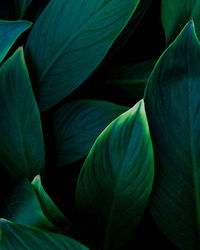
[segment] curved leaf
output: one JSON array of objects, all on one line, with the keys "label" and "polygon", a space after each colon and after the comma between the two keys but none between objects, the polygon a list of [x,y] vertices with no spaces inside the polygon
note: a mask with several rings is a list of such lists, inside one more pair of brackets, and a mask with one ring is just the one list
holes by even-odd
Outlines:
[{"label": "curved leaf", "polygon": [[114,43],[105,59],[105,61],[107,60],[115,54],[126,42],[134,33],[143,17],[151,4],[152,0],[140,0],[140,1],[133,15],[124,29],[120,35],[116,40]]},{"label": "curved leaf", "polygon": [[0,50],[0,63],[1,63],[12,46],[20,35],[32,25],[32,23],[27,21],[6,21],[0,20],[0,39],[1,43]]},{"label": "curved leaf", "polygon": [[21,225],[15,224],[9,221],[4,219],[0,219],[0,249],[4,250],[13,249],[17,250],[28,249],[32,249],[53,250],[57,249],[62,250],[67,250],[65,249],[75,250],[80,249],[87,250],[88,248],[71,238],[63,235],[50,232],[43,230],[37,229],[33,227],[26,227]]},{"label": "curved leaf", "polygon": [[157,60],[155,59],[151,59],[146,61],[137,63],[132,63],[121,65],[115,66],[109,70],[109,74],[105,75],[106,79],[104,84],[107,84],[111,89],[114,88],[119,90],[121,95],[125,96],[125,98],[133,102],[138,101],[143,98],[146,85],[147,81],[154,66]]},{"label": "curved leaf", "polygon": [[127,110],[128,108],[112,103],[104,101],[92,100],[80,100],[79,101],[75,101],[66,104],[57,109],[54,113],[54,130],[56,149],[57,166],[60,167],[74,162],[86,156],[98,136],[108,124],[118,116]]},{"label": "curved leaf", "polygon": [[194,31],[194,24],[189,22],[179,36],[162,55],[149,80],[145,98],[145,105],[155,152],[157,172],[155,187],[150,205],[150,210],[152,215],[159,227],[167,236],[173,242],[182,249],[199,249],[200,243],[200,156],[200,146],[199,142],[200,130],[200,62],[200,45],[197,37]]},{"label": "curved leaf", "polygon": [[[34,25],[26,46],[26,53],[31,71],[36,79],[39,89],[38,91],[39,105],[42,112],[53,106],[68,95],[74,90],[95,70],[106,54],[114,41],[118,36],[130,18],[139,3],[139,0],[91,0],[87,1],[81,0],[77,0],[75,5],[73,0],[66,1],[52,0],[47,6]],[[51,25],[51,29],[49,31],[49,25]]]},{"label": "curved leaf", "polygon": [[[12,190],[7,194],[6,201],[3,202],[3,206],[1,208],[1,217],[9,220],[15,223],[20,224],[26,226],[33,226],[54,231],[60,231],[56,226],[51,223],[51,218],[55,216],[52,212],[52,216],[46,216],[45,212],[41,207],[40,201],[37,196],[32,186],[28,180],[24,178],[24,180],[18,182]],[[46,206],[51,205],[52,202],[49,197],[48,205],[46,202]],[[66,223],[66,218],[62,215],[65,220],[62,221]],[[68,229],[70,224],[67,222]]]},{"label": "curved leaf", "polygon": [[144,103],[141,101],[134,106],[134,107],[118,117],[105,129],[97,139],[90,152],[84,164],[79,177],[76,196],[76,207],[83,216],[93,221],[100,231],[103,243],[103,249],[117,249],[127,241],[133,233],[142,215],[147,203],[152,188],[154,173],[154,165],[153,152],[149,130],[144,108]]},{"label": "curved leaf", "polygon": [[54,203],[49,196],[45,191],[42,185],[41,181],[40,176],[36,176],[32,182],[32,186],[35,191],[35,192],[40,203],[41,208],[43,212],[50,222],[57,226],[59,228],[66,232],[69,228],[71,224],[68,219],[64,216]]},{"label": "curved leaf", "polygon": [[195,23],[196,31],[197,36],[200,38],[200,11],[199,13],[200,5],[200,1],[198,0],[189,0],[191,1],[185,0],[162,0],[161,5],[161,10],[162,22],[164,29],[166,37],[167,42],[168,46],[178,35],[187,22],[193,19]]},{"label": "curved leaf", "polygon": [[30,81],[23,54],[23,50],[21,48],[16,51],[14,55],[7,60],[0,69],[0,148],[0,160],[12,179],[15,180],[25,177],[31,179],[43,169],[45,159],[44,144],[39,111],[33,92]]},{"label": "curved leaf", "polygon": [[21,19],[23,17],[26,10],[30,4],[31,4],[32,0],[14,0],[15,8],[15,14],[17,18]]}]

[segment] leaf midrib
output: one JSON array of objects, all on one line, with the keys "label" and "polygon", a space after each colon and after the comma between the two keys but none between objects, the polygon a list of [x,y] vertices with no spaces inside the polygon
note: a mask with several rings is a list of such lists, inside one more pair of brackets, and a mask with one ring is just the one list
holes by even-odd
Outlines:
[{"label": "leaf midrib", "polygon": [[[62,46],[60,50],[58,50],[57,54],[55,54],[52,58],[51,62],[49,62],[47,67],[43,71],[39,80],[39,82],[42,82],[45,77],[50,69],[51,69],[56,62],[63,54],[63,53],[67,47],[80,33],[80,31],[85,27],[83,26],[87,26],[91,19],[98,13],[102,11],[103,7],[105,7],[105,3],[102,8],[102,6],[99,7],[95,13],[91,14],[81,26],[79,26],[79,28],[72,36],[71,34],[71,38],[68,40],[67,41],[64,46]],[[132,14],[133,14],[135,9],[136,9],[138,3],[137,3],[135,8],[133,8]],[[121,17],[117,18],[120,19],[121,19]],[[129,11],[130,10],[126,11],[129,12]],[[131,17],[131,12],[130,15]]]}]

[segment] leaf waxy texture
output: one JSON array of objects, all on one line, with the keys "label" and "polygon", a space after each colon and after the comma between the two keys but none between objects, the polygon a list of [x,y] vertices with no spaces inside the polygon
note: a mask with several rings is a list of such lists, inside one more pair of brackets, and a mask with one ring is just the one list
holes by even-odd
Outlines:
[{"label": "leaf waxy texture", "polygon": [[143,101],[141,100],[132,108],[115,119],[99,136],[93,146],[82,168],[79,178],[76,195],[76,206],[79,212],[86,218],[92,220],[99,230],[103,243],[103,249],[117,249],[125,243],[133,233],[143,213],[150,195],[152,187],[154,175],[154,161],[152,145]]},{"label": "leaf waxy texture", "polygon": [[38,174],[31,183],[36,195],[39,202],[42,210],[47,219],[54,225],[61,229],[62,229],[63,232],[66,232],[69,228],[71,226],[71,222],[66,218],[58,208],[50,197],[44,189],[41,182],[40,176]]},{"label": "leaf waxy texture", "polygon": [[56,104],[68,95],[74,90],[95,70],[106,54],[114,41],[123,29],[137,7],[139,0],[91,0],[87,1],[83,0],[77,0],[75,5],[73,0],[51,0],[34,25],[27,42],[26,51],[27,58],[31,71],[36,79],[38,90],[38,99],[41,112],[45,111]]},{"label": "leaf waxy texture", "polygon": [[156,162],[156,171],[155,184],[150,205],[150,211],[157,224],[169,239],[182,249],[199,249],[200,243],[200,145],[199,143],[200,133],[200,45],[194,30],[194,24],[190,21],[185,27],[177,38],[162,55],[152,73],[147,86],[145,97],[145,106],[150,128],[153,143]]},{"label": "leaf waxy texture", "polygon": [[17,250],[28,249],[37,250],[35,249],[49,250],[53,250],[57,249],[62,250],[70,249],[75,250],[79,249],[82,250],[88,250],[88,248],[84,246],[75,240],[69,237],[60,234],[49,232],[45,230],[37,229],[34,227],[28,227],[16,224],[4,219],[0,219],[0,249],[3,250],[13,249]]},{"label": "leaf waxy texture", "polygon": [[[26,226],[33,226],[52,231],[58,231],[58,230],[55,225],[53,225],[41,208],[40,200],[38,198],[34,189],[30,183],[27,179],[23,179],[23,180],[17,182],[17,183],[7,195],[6,199],[7,200],[3,201],[3,205],[0,212],[1,216],[2,217],[13,222],[14,223],[20,224]],[[54,214],[52,214],[53,218]]]},{"label": "leaf waxy texture", "polygon": [[19,48],[2,66],[0,69],[0,140],[0,160],[12,179],[17,180],[24,177],[28,177],[30,179],[34,178],[44,168],[45,154],[44,143],[39,110],[35,99],[30,81],[23,54],[23,49]]},{"label": "leaf waxy texture", "polygon": [[199,39],[200,37],[200,1],[198,0],[162,0],[161,5],[161,12],[162,22],[166,37],[167,44],[169,45],[178,35],[182,29],[186,24],[188,22],[193,19],[195,24],[196,33]]},{"label": "leaf waxy texture", "polygon": [[84,99],[82,100],[74,101],[66,104],[58,108],[54,113],[53,121],[54,123],[54,131],[56,148],[56,152],[57,166],[61,167],[79,160],[87,155],[94,142],[98,136],[109,123],[117,117],[128,109],[128,108],[109,102],[97,100],[90,100]]},{"label": "leaf waxy texture", "polygon": [[32,25],[32,23],[27,21],[8,21],[0,20],[0,39],[1,43],[0,50],[0,63],[1,63],[12,46],[19,36]]}]

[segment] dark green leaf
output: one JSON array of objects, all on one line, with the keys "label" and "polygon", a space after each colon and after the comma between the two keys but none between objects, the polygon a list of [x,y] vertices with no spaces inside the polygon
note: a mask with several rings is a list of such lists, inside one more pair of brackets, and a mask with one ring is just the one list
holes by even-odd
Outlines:
[{"label": "dark green leaf", "polygon": [[55,249],[64,250],[81,250],[81,249],[85,250],[89,248],[87,248],[78,242],[73,239],[68,237],[61,234],[54,233],[43,230],[37,229],[33,227],[27,227],[13,223],[9,221],[4,219],[0,219],[0,250],[12,250],[10,249],[20,250],[24,249],[25,250],[36,250],[40,249],[45,250],[57,250]]},{"label": "dark green leaf", "polygon": [[12,179],[15,180],[26,176],[31,179],[43,169],[45,157],[43,136],[42,131],[39,110],[34,96],[29,77],[24,58],[22,47],[16,51],[14,55],[7,60],[0,69],[0,148],[0,161],[6,169]]},{"label": "dark green leaf", "polygon": [[116,53],[126,42],[134,33],[143,17],[148,9],[152,1],[153,0],[140,0],[140,1],[133,15],[124,29],[120,35],[116,40],[110,50],[106,58],[104,59],[106,60],[108,59]]},{"label": "dark green leaf", "polygon": [[0,50],[0,64],[14,43],[20,35],[32,25],[32,23],[27,21],[6,21],[0,20],[0,39],[1,43]]},{"label": "dark green leaf", "polygon": [[116,66],[110,69],[109,75],[105,75],[106,78],[105,83],[106,84],[112,89],[118,89],[122,95],[123,94],[128,100],[132,100],[132,102],[139,101],[142,97],[143,99],[144,92],[148,78],[156,62],[156,59],[152,59],[147,61],[141,62],[136,64],[132,63]]},{"label": "dark green leaf", "polygon": [[62,231],[67,231],[69,228],[71,224],[68,220],[60,211],[48,195],[45,191],[41,183],[40,176],[36,176],[32,182],[32,185],[34,189],[38,199],[40,203],[41,208],[43,212],[48,219],[50,221],[55,225],[62,229]]},{"label": "dark green leaf", "polygon": [[128,108],[104,101],[92,100],[81,100],[75,101],[66,104],[57,109],[54,114],[54,130],[56,149],[57,166],[60,167],[74,162],[86,156],[98,136],[108,124],[118,116],[127,110]]},{"label": "dark green leaf", "polygon": [[185,25],[186,23],[192,19],[194,20],[196,29],[196,34],[200,39],[200,1],[198,0],[162,0],[161,8],[162,18],[162,22],[165,32],[167,43],[168,45],[174,40]]},{"label": "dark green leaf", "polygon": [[76,206],[81,215],[93,221],[100,231],[100,236],[102,237],[103,245],[102,249],[117,249],[127,241],[133,233],[142,215],[147,203],[152,188],[154,173],[154,162],[152,145],[143,101],[140,101],[131,109],[121,115],[110,124],[101,134],[97,139],[90,152],[85,162],[81,171],[78,183],[76,197]]},{"label": "dark green leaf", "polygon": [[27,56],[30,68],[34,76],[39,89],[38,91],[39,105],[42,112],[53,106],[73,91],[95,70],[106,54],[114,41],[118,36],[134,12],[140,0],[91,0],[87,1],[79,0],[74,5],[74,0],[65,1],[53,0],[47,6],[36,22],[29,37],[26,48]]},{"label": "dark green leaf", "polygon": [[26,10],[30,4],[31,4],[32,0],[14,0],[15,10],[15,14],[17,18],[21,19],[23,17]]},{"label": "dark green leaf", "polygon": [[199,249],[200,243],[200,144],[199,142],[200,130],[200,45],[197,37],[194,31],[194,24],[189,22],[179,36],[169,47],[160,58],[149,80],[145,98],[145,105],[155,152],[156,165],[157,171],[156,182],[150,205],[150,210],[152,215],[159,227],[169,239],[182,249]]},{"label": "dark green leaf", "polygon": [[[49,220],[45,213],[41,207],[40,201],[37,196],[32,186],[28,180],[24,178],[24,180],[18,182],[8,194],[6,200],[1,208],[1,217],[5,218],[15,223],[20,224],[27,226],[33,226],[54,231],[59,231],[51,222],[50,215]],[[49,197],[47,205],[51,206],[52,202]],[[66,223],[66,219],[62,221]],[[44,190],[42,191],[47,195]],[[54,215],[52,212],[52,218]]]}]

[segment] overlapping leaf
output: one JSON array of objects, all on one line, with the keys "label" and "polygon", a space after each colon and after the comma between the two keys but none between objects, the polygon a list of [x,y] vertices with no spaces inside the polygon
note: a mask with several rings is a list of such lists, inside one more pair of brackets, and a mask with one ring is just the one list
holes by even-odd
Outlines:
[{"label": "overlapping leaf", "polygon": [[144,92],[148,78],[156,62],[156,59],[153,59],[135,64],[133,63],[125,64],[112,67],[108,75],[105,75],[105,79],[104,84],[105,84],[111,88],[116,89],[120,91],[121,95],[123,94],[125,96],[126,100],[130,100],[133,103],[139,101],[142,97],[143,99]]},{"label": "overlapping leaf", "polygon": [[66,232],[69,228],[71,224],[69,221],[61,212],[45,191],[42,185],[40,178],[40,176],[36,176],[32,182],[32,186],[34,189],[37,196],[38,201],[39,200],[41,208],[43,212],[48,220],[59,228],[64,232]]},{"label": "overlapping leaf", "polygon": [[145,98],[145,105],[155,152],[157,175],[155,186],[150,205],[150,210],[153,217],[161,230],[178,246],[182,249],[199,249],[200,243],[200,149],[199,141],[200,135],[200,54],[200,45],[194,30],[194,24],[189,22],[179,36],[162,55],[149,80]]},{"label": "overlapping leaf", "polygon": [[[54,224],[55,218],[62,220],[62,223],[65,224],[65,228],[69,228],[70,224],[67,220],[61,213],[54,204],[52,200],[51,200],[43,189],[37,190],[40,195],[44,197],[48,197],[48,200],[42,200],[38,199],[37,195],[29,181],[27,179],[23,179],[17,183],[7,195],[6,199],[3,202],[3,207],[1,207],[1,217],[5,218],[15,223],[20,224],[26,226],[33,226],[54,231],[60,231]],[[53,207],[51,214],[47,213],[47,212],[51,207]],[[41,183],[37,184],[42,188]],[[39,181],[38,176],[36,181]]]},{"label": "overlapping leaf", "polygon": [[15,14],[17,18],[21,19],[23,16],[26,10],[30,4],[31,4],[32,0],[14,0],[15,10]]},{"label": "overlapping leaf", "polygon": [[192,19],[194,20],[196,29],[196,33],[199,38],[200,38],[200,11],[199,13],[200,7],[200,1],[198,0],[162,0],[161,8],[162,14],[162,21],[165,32],[166,38],[168,45],[174,40],[186,23]]},{"label": "overlapping leaf", "polygon": [[37,229],[33,227],[28,227],[16,224],[4,219],[0,219],[0,248],[1,250],[16,249],[14,250],[31,249],[53,250],[57,249],[61,250],[72,249],[76,250],[77,249],[84,250],[89,249],[71,238],[60,234],[50,232],[43,230]]},{"label": "overlapping leaf", "polygon": [[120,35],[116,40],[110,50],[107,57],[104,59],[106,60],[108,59],[116,53],[126,42],[134,33],[136,29],[141,21],[146,12],[151,4],[152,0],[140,0],[136,10],[135,10],[134,14],[131,18],[126,26]]},{"label": "overlapping leaf", "polygon": [[32,23],[27,21],[6,21],[0,20],[0,39],[1,43],[0,50],[0,64],[14,43],[20,35],[32,25]]},{"label": "overlapping leaf", "polygon": [[54,130],[56,149],[57,166],[64,166],[68,164],[72,163],[86,156],[98,136],[109,123],[117,117],[128,109],[128,108],[104,101],[92,100],[78,100],[66,104],[57,109],[54,114]]},{"label": "overlapping leaf", "polygon": [[91,220],[98,227],[103,243],[102,249],[117,249],[125,243],[128,238],[132,235],[142,215],[151,192],[154,174],[154,166],[153,151],[143,101],[140,101],[131,109],[121,115],[116,119],[100,134],[92,148],[83,166],[78,183],[76,197],[76,204],[77,208],[84,218]]},{"label": "overlapping leaf", "polygon": [[118,36],[130,18],[139,3],[139,0],[91,0],[87,1],[81,0],[77,0],[75,5],[73,0],[66,1],[52,0],[47,6],[36,22],[29,37],[26,48],[26,53],[31,71],[34,76],[39,88],[38,93],[39,106],[42,112],[53,106],[69,94],[75,89],[95,70],[106,54],[114,41]]},{"label": "overlapping leaf", "polygon": [[14,55],[7,60],[0,69],[0,148],[0,160],[12,179],[15,180],[19,179],[25,176],[31,179],[43,169],[45,157],[43,136],[42,131],[39,111],[33,92],[23,55],[23,50],[21,48],[16,51]]}]

